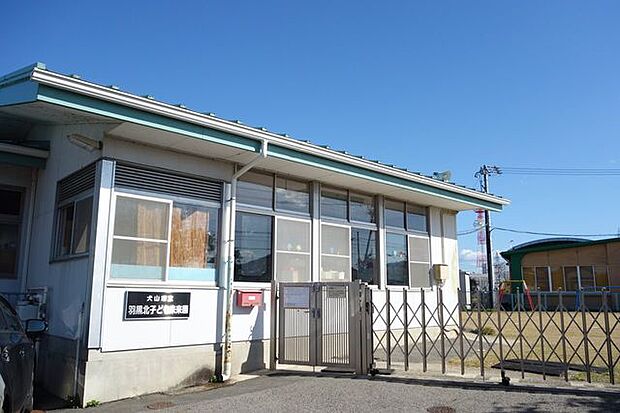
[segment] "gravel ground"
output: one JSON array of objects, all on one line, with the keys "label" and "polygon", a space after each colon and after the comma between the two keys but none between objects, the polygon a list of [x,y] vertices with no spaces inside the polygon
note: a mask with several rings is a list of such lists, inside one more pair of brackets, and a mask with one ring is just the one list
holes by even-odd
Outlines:
[{"label": "gravel ground", "polygon": [[[557,388],[517,385],[506,387],[488,383],[476,383],[471,381],[427,380],[391,377],[359,378],[277,373],[271,376],[262,376],[213,390],[176,395],[152,395],[103,405],[88,411],[93,413],[138,411],[185,412],[219,411],[248,412],[374,412],[379,411],[436,412],[440,413],[461,412],[620,412],[620,393],[566,388]],[[439,407],[452,408],[434,410]]]}]

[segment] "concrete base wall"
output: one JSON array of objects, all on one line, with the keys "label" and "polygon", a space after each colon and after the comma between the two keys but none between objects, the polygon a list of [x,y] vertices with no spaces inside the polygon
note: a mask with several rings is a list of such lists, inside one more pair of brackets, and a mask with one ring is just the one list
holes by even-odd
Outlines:
[{"label": "concrete base wall", "polygon": [[[111,352],[89,351],[84,384],[83,403],[93,400],[104,402],[194,385],[206,383],[221,367],[221,344],[206,345],[166,348]],[[269,340],[258,340],[254,341],[233,343],[233,374],[245,373],[265,368],[269,365]]]}]

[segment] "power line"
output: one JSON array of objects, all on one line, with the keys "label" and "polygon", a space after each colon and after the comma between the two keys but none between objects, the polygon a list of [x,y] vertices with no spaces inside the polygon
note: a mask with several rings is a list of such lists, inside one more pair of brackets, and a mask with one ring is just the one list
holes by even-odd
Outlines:
[{"label": "power line", "polygon": [[496,230],[515,233],[520,233],[524,234],[537,235],[565,237],[606,237],[610,236],[612,237],[616,237],[619,235],[616,233],[588,234],[569,234],[551,233],[530,231],[518,230],[506,228],[499,227],[495,227],[492,229]]},{"label": "power line", "polygon": [[616,168],[552,168],[530,167],[513,167],[505,166],[507,167],[500,166],[498,168],[501,174],[524,175],[535,175],[558,176],[615,176],[620,175],[620,169]]},{"label": "power line", "polygon": [[[618,237],[618,233],[611,233],[589,234],[573,234],[553,233],[521,230],[499,227],[492,227],[492,231],[494,230],[515,233],[533,235],[551,236],[562,237]],[[478,231],[484,227],[474,228],[474,229],[457,233],[457,236],[462,236],[472,234]]]}]

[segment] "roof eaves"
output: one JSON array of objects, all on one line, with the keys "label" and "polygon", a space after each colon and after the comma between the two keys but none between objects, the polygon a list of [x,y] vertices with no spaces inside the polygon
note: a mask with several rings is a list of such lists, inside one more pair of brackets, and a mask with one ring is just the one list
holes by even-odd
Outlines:
[{"label": "roof eaves", "polygon": [[[276,140],[272,143],[290,145],[295,149],[303,151],[321,151],[324,155],[336,155],[350,161],[362,164],[373,169],[380,168],[381,172],[422,183],[430,186],[460,193],[482,200],[500,205],[507,205],[511,202],[499,196],[484,193],[477,190],[449,182],[445,182],[416,172],[411,172],[406,169],[387,165],[377,161],[368,160],[361,156],[355,156],[348,153],[333,150],[327,145],[322,146],[292,138],[285,134],[281,135],[265,130],[244,125],[238,121],[232,121],[219,118],[211,113],[207,115],[188,109],[182,105],[175,105],[155,100],[151,96],[143,97],[111,87],[85,81],[80,78],[65,75],[50,71],[42,63],[30,67],[32,80],[54,87],[64,88],[76,93],[85,92],[81,88],[88,87],[94,89],[94,92],[103,92],[109,99],[116,95],[124,101],[133,101],[123,103],[129,106],[163,114],[163,115],[195,123],[204,124],[204,120],[208,121],[206,126],[231,133],[256,139],[265,139]],[[174,115],[173,111],[182,112]],[[22,69],[23,74],[29,72]]]}]

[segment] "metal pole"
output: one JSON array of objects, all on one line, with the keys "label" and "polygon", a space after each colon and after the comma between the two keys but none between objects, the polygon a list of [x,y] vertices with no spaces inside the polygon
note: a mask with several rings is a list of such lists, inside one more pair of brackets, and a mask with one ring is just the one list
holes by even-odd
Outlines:
[{"label": "metal pole", "polygon": [[276,370],[276,363],[277,351],[276,347],[277,337],[276,330],[277,332],[277,289],[277,285],[275,280],[272,280],[271,285],[271,314],[270,337],[270,359],[269,370]]},{"label": "metal pole", "polygon": [[408,324],[409,324],[408,319],[408,304],[407,289],[403,287],[403,308],[404,313],[403,317],[404,329],[404,349],[405,355],[404,359],[405,367],[405,371],[408,371],[409,367],[409,342],[408,337],[409,339]]},{"label": "metal pole", "polygon": [[504,370],[504,366],[503,343],[502,336],[503,332],[501,316],[501,303],[498,298],[496,305],[497,310],[498,334],[499,346],[500,366],[500,370],[503,378],[505,373]]},{"label": "metal pole", "polygon": [[519,355],[521,375],[522,379],[524,379],[524,368],[523,337],[522,316],[521,312],[525,309],[524,302],[524,298],[523,294],[517,293],[517,305],[518,313],[517,311],[518,319],[518,328],[519,350]]},{"label": "metal pole", "polygon": [[538,299],[539,331],[540,338],[541,354],[542,362],[543,376],[543,380],[546,380],[546,367],[545,352],[544,343],[545,339],[544,334],[544,330],[542,314],[541,292],[539,288],[537,295],[538,295]]},{"label": "metal pole", "polygon": [[465,325],[464,327],[463,323],[463,319],[462,313],[465,308],[465,306],[460,303],[458,305],[458,315],[459,325],[458,329],[459,339],[459,354],[461,365],[461,375],[465,375],[465,364],[464,347],[463,338]]},{"label": "metal pole", "polygon": [[391,355],[392,351],[391,342],[391,317],[390,290],[386,287],[386,342],[387,352],[386,369],[390,370],[391,366]]},{"label": "metal pole", "polygon": [[584,292],[581,288],[581,303],[582,327],[584,351],[585,361],[586,374],[588,383],[591,383],[591,369],[589,357],[588,338],[587,334],[588,332],[588,328],[585,308],[586,306]]},{"label": "metal pole", "polygon": [[565,381],[569,381],[568,372],[567,352],[566,345],[566,338],[565,323],[564,318],[565,308],[563,302],[563,294],[562,290],[559,290],[559,295],[560,318],[561,336],[562,346],[563,362],[565,369],[564,368]]},{"label": "metal pole", "polygon": [[445,340],[445,333],[444,318],[443,295],[441,287],[437,287],[438,305],[437,304],[438,311],[439,324],[440,334],[440,340],[441,362],[442,374],[445,374],[446,369]]},{"label": "metal pole", "polygon": [[426,312],[425,297],[425,293],[424,288],[421,288],[421,312],[422,310],[421,316],[422,340],[421,345],[422,343],[423,368],[423,372],[427,372],[427,357],[426,338],[427,340],[426,333]]},{"label": "metal pole", "polygon": [[477,317],[478,325],[477,327],[479,346],[480,372],[482,377],[484,377],[484,354],[482,338],[482,332],[481,309],[481,298],[480,289],[477,292]]},{"label": "metal pole", "polygon": [[604,318],[606,341],[608,362],[607,363],[609,371],[609,376],[610,382],[613,386],[615,384],[614,369],[614,362],[612,352],[612,348],[610,326],[609,320],[608,297],[608,290],[604,288],[602,292],[603,296]]},{"label": "metal pole", "polygon": [[[494,277],[494,272],[492,254],[491,229],[490,224],[490,213],[488,209],[485,209],[484,213],[485,221],[485,234],[486,248],[487,270],[488,279],[489,287],[489,293],[488,297],[489,303],[489,307],[493,309],[493,299]],[[484,192],[487,193],[489,192],[488,178],[489,172],[485,165],[483,171]]]}]

